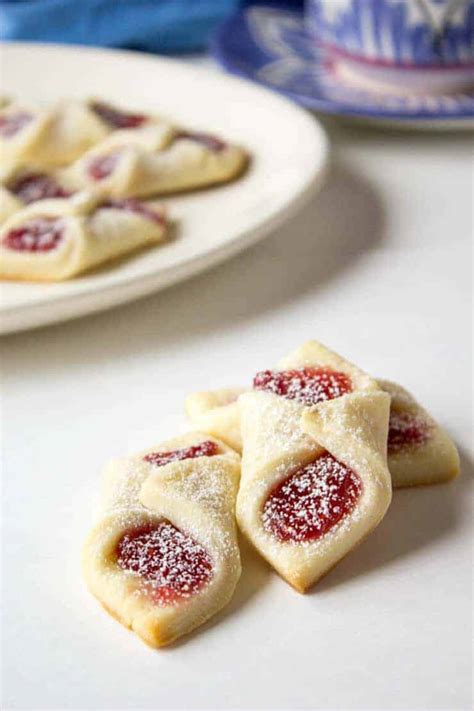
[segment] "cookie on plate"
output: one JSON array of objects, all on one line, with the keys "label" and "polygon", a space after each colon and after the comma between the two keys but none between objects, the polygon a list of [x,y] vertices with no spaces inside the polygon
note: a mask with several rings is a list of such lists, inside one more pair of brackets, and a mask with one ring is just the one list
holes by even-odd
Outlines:
[{"label": "cookie on plate", "polygon": [[116,200],[104,201],[97,196],[83,193],[68,199],[44,200],[35,203],[13,214],[0,229],[0,279],[39,281],[55,281],[67,279],[144,246],[162,242],[166,233],[166,220],[163,210],[153,208],[136,200]]},{"label": "cookie on plate", "polygon": [[63,173],[65,179],[78,189],[92,189],[106,196],[117,198],[130,197],[147,197],[190,190],[230,181],[241,173],[247,164],[247,153],[241,148],[227,143],[211,135],[184,131],[170,125],[145,126],[134,131],[117,131],[85,154]]},{"label": "cookie on plate", "polygon": [[67,165],[115,130],[133,130],[148,124],[161,123],[160,118],[122,110],[102,101],[92,99],[84,101],[71,100],[61,101],[49,107],[45,107],[12,101],[0,108],[0,177],[4,178],[24,167],[38,171]]}]

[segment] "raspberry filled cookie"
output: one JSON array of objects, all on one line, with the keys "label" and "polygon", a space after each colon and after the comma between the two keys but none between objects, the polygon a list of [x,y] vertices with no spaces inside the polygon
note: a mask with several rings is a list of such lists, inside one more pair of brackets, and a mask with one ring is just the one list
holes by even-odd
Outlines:
[{"label": "raspberry filled cookie", "polygon": [[[356,382],[356,388],[377,390],[378,386],[374,380],[335,353],[316,341],[309,341],[285,358],[281,360],[277,369],[262,371],[256,374],[253,380],[253,389],[276,393],[309,406],[352,391]],[[215,391],[194,393],[188,396],[185,405],[186,412],[191,421],[205,431],[212,432],[240,452],[242,448],[237,400],[239,396],[248,390],[242,388],[228,388]]]},{"label": "raspberry filled cookie", "polygon": [[241,570],[235,523],[235,502],[240,470],[240,458],[221,441],[199,433],[189,433],[134,456],[113,462],[106,471],[102,496],[102,516],[86,542],[83,554],[83,568],[88,587],[110,613],[126,626],[132,629],[148,644],[159,648],[196,628],[220,610],[232,597]]},{"label": "raspberry filled cookie", "polygon": [[63,101],[49,108],[41,107],[10,102],[0,110],[0,143],[1,169],[0,174],[4,177],[21,168],[34,166],[36,170],[48,169],[66,165],[75,160],[82,154],[115,130],[132,130],[159,120],[142,114],[122,110],[98,100],[89,101]]},{"label": "raspberry filled cookie", "polygon": [[449,481],[457,476],[460,468],[458,452],[453,442],[435,421],[403,387],[389,381],[378,380],[380,387],[391,396],[391,403],[388,438],[388,461],[394,487],[400,487],[442,483]]},{"label": "raspberry filled cookie", "polygon": [[23,169],[18,171],[10,177],[5,186],[11,194],[15,196],[24,206],[40,200],[58,198],[66,198],[70,197],[74,194],[74,190],[73,186],[62,180],[52,171],[32,171]]},{"label": "raspberry filled cookie", "polygon": [[225,388],[214,391],[194,393],[187,397],[185,404],[186,415],[196,428],[220,438],[240,454],[242,450],[242,441],[239,415],[237,401],[239,396],[248,390],[241,388]]},{"label": "raspberry filled cookie", "polygon": [[260,552],[285,580],[301,592],[306,591],[372,530],[384,516],[391,499],[391,484],[386,462],[386,446],[390,399],[365,373],[316,342],[308,342],[280,362],[278,369],[262,371],[255,376],[253,391],[239,396],[238,401],[243,449],[241,484],[237,500],[237,518],[241,529]]},{"label": "raspberry filled cookie", "polygon": [[133,200],[114,200],[104,201],[96,196],[81,194],[69,199],[43,200],[29,206],[12,215],[0,230],[0,278],[15,280],[50,281],[64,280],[144,246],[161,242],[166,234],[166,221],[163,211]]},{"label": "raspberry filled cookie", "polygon": [[135,131],[117,131],[83,156],[64,172],[64,177],[79,189],[92,189],[104,195],[118,198],[129,197],[146,197],[188,190],[229,181],[241,173],[247,162],[247,155],[241,148],[226,143],[211,135],[186,131],[165,125],[146,126]]},{"label": "raspberry filled cookie", "polygon": [[7,181],[0,185],[0,225],[4,224],[7,218],[27,205],[43,200],[65,198],[71,197],[76,193],[74,187],[52,170],[37,170],[19,169],[11,175]]},{"label": "raspberry filled cookie", "polygon": [[23,203],[13,194],[10,191],[0,184],[0,226],[12,215],[23,207]]},{"label": "raspberry filled cookie", "polygon": [[[388,466],[392,476],[392,486],[396,488],[426,484],[435,484],[449,481],[459,473],[459,456],[453,442],[434,420],[414,399],[408,392],[398,385],[385,380],[378,379],[377,385],[391,396],[390,420],[387,445],[388,453]],[[238,452],[242,452],[242,440],[237,399],[245,390],[241,388],[230,388],[207,392],[192,393],[187,399],[185,405],[186,413],[193,425],[222,439]],[[260,385],[268,377],[264,375]]]},{"label": "raspberry filled cookie", "polygon": [[84,102],[65,102],[49,109],[12,103],[0,111],[0,137],[1,175],[4,177],[25,166],[34,166],[39,169],[50,168],[68,164],[97,142],[107,135],[108,129],[102,121]]},{"label": "raspberry filled cookie", "polygon": [[[352,391],[355,382],[357,388],[376,390],[378,386],[371,378],[335,353],[316,341],[309,341],[281,361],[277,369],[262,371],[256,374],[253,381],[253,389],[276,393],[309,406]],[[194,393],[188,396],[185,405],[186,413],[194,425],[221,438],[239,452],[243,451],[237,400],[239,396],[248,390],[241,388],[228,388],[215,391]]]}]

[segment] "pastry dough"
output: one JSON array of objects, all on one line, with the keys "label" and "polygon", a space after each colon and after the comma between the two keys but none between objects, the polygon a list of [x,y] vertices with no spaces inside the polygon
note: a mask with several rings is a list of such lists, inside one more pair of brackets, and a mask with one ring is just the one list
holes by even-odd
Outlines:
[{"label": "pastry dough", "polygon": [[386,380],[378,380],[380,387],[391,396],[391,405],[388,440],[388,462],[394,488],[446,482],[456,477],[460,469],[459,457],[456,447],[450,438],[433,419],[403,387]]},{"label": "pastry dough", "polygon": [[74,186],[64,180],[60,180],[54,171],[34,171],[22,169],[12,175],[6,183],[6,188],[24,205],[30,204],[39,200],[71,197],[75,191]]},{"label": "pastry dough", "polygon": [[84,155],[69,168],[64,171],[64,177],[79,189],[94,189],[104,195],[119,198],[131,196],[145,197],[187,190],[228,181],[240,175],[247,162],[247,155],[241,148],[226,144],[208,134],[195,134],[182,131],[165,124],[148,126],[132,131],[117,131]]},{"label": "pastry dough", "polygon": [[126,112],[99,101],[63,101],[48,109],[36,106],[26,106],[13,102],[0,110],[0,175],[4,177],[23,167],[34,167],[41,170],[66,165],[75,160],[84,152],[100,141],[117,128],[134,129],[147,123],[159,122],[158,119],[139,114]]},{"label": "pastry dough", "polygon": [[71,197],[75,192],[74,188],[63,179],[60,181],[52,171],[35,171],[20,169],[11,175],[6,183],[0,186],[0,226],[10,216],[27,205],[40,200]]},{"label": "pastry dough", "polygon": [[0,184],[0,226],[13,214],[23,207],[23,203],[11,192],[6,188]]},{"label": "pastry dough", "polygon": [[83,551],[83,568],[88,587],[110,613],[126,626],[132,629],[149,645],[160,648],[203,623],[221,609],[231,598],[240,575],[241,569],[235,522],[235,502],[240,470],[240,458],[221,441],[199,433],[189,433],[134,456],[113,462],[106,470],[102,494],[102,517],[88,538]]},{"label": "pastry dough", "polygon": [[237,517],[240,528],[280,575],[302,593],[306,590],[376,526],[386,512],[391,499],[391,484],[386,462],[386,447],[390,399],[369,376],[320,344],[310,340],[281,361],[278,370],[261,372],[254,378],[254,390],[238,397],[243,449],[241,484],[237,500]]},{"label": "pastry dough", "polygon": [[300,592],[304,592],[310,587],[368,534],[382,519],[391,501],[390,475],[386,465],[386,444],[390,399],[386,393],[368,390],[354,392],[309,408],[267,392],[253,392],[242,395],[239,399],[243,442],[242,474],[237,503],[237,516],[240,528],[279,574]]},{"label": "pastry dough", "polygon": [[[238,452],[242,452],[242,439],[240,431],[239,412],[237,401],[240,394],[244,393],[247,389],[234,387],[215,391],[194,393],[188,396],[185,403],[185,411],[193,425],[220,438],[232,447]],[[280,370],[297,369],[310,366],[328,367],[346,374],[358,388],[376,390],[376,382],[356,367],[316,341],[309,341],[278,363]]]},{"label": "pastry dough", "polygon": [[[392,476],[392,484],[394,488],[446,482],[457,476],[460,468],[459,457],[454,443],[425,410],[400,386],[385,380],[379,379],[377,384],[392,397],[388,447],[388,467]],[[215,391],[194,393],[188,396],[185,405],[186,413],[193,425],[220,438],[232,447],[238,452],[242,452],[242,441],[237,397],[246,390],[239,388],[229,388]],[[402,435],[407,441],[403,446]]]},{"label": "pastry dough", "polygon": [[79,194],[69,199],[46,200],[35,203],[12,215],[0,230],[0,277],[4,279],[50,281],[63,280],[141,247],[162,241],[166,231],[166,222],[162,211],[132,200],[101,203],[97,195]]},{"label": "pastry dough", "polygon": [[201,431],[206,432],[221,439],[238,452],[242,452],[242,441],[237,400],[240,395],[247,391],[243,388],[227,388],[209,392],[199,392],[191,394],[186,400],[185,405],[186,414],[194,426]]},{"label": "pastry dough", "polygon": [[110,129],[90,108],[86,103],[69,101],[61,103],[50,109],[46,109],[12,103],[0,111],[0,176],[5,177],[22,167],[31,166],[41,169],[65,165],[75,159],[98,141],[105,137]]}]

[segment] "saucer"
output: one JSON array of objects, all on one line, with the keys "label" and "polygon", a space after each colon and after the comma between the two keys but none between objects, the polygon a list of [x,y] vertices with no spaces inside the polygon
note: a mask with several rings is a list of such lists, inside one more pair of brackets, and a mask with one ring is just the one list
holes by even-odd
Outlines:
[{"label": "saucer", "polygon": [[372,89],[360,82],[355,82],[353,76],[337,72],[323,50],[317,47],[305,29],[303,12],[259,5],[250,7],[235,14],[221,26],[210,50],[215,59],[230,72],[253,80],[281,92],[309,109],[330,114],[334,114],[411,128],[461,129],[474,128],[474,90],[464,93],[423,95],[412,93],[403,93],[397,89],[385,86],[383,91]]}]

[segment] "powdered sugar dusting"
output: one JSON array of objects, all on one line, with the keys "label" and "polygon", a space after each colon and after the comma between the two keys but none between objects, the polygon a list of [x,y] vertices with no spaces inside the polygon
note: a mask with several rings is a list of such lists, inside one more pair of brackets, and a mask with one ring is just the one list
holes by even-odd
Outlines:
[{"label": "powdered sugar dusting", "polygon": [[262,519],[265,530],[284,542],[299,543],[318,540],[354,510],[362,490],[362,482],[356,473],[332,457],[329,453],[325,453],[309,464],[299,469],[288,477],[271,492],[264,505]]},{"label": "powdered sugar dusting", "polygon": [[200,466],[192,469],[179,477],[174,477],[170,484],[169,497],[183,498],[197,504],[208,512],[207,528],[210,533],[212,525],[211,518],[218,521],[221,515],[227,516],[233,514],[235,492],[232,484],[229,480],[229,473],[220,467],[211,466],[203,460]]},{"label": "powdered sugar dusting", "polygon": [[347,374],[327,368],[313,367],[308,366],[300,369],[281,371],[275,371],[267,370],[257,373],[253,382],[254,389],[267,391],[291,400],[296,400],[307,406],[315,405],[321,402],[337,398],[352,391],[352,382]]},{"label": "powdered sugar dusting", "polygon": [[168,521],[164,520],[156,524],[142,527],[126,532],[117,544],[117,566],[145,581],[147,594],[159,605],[166,606],[190,597],[200,591],[212,578],[213,565],[211,557],[203,546],[188,535],[181,531]]},{"label": "powdered sugar dusting", "polygon": [[134,457],[121,460],[115,460],[111,462],[104,473],[101,498],[103,510],[121,510],[142,508],[138,498],[142,484],[150,474],[150,467],[140,458]]},{"label": "powdered sugar dusting", "polygon": [[[300,426],[303,406],[296,401],[283,400],[276,402],[273,394],[262,392],[256,392],[242,395],[240,407],[243,439],[246,443],[243,453],[243,472],[252,471],[261,467],[272,466],[276,481],[289,470],[301,463],[301,456],[307,461],[320,454],[321,448],[313,438],[303,432]],[[253,485],[266,489],[266,480],[257,478]],[[280,472],[280,464],[283,468]]]},{"label": "powdered sugar dusting", "polygon": [[[105,473],[103,482],[102,503],[104,514],[102,535],[97,539],[96,555],[103,557],[104,541],[111,541],[112,547],[107,554],[107,567],[103,574],[112,581],[125,574],[131,585],[130,593],[158,606],[176,605],[201,592],[224,566],[235,572],[240,567],[234,519],[236,490],[238,475],[238,459],[234,453],[223,452],[220,443],[195,433],[190,436],[176,439],[148,453],[111,462]],[[188,445],[177,449],[171,448],[179,444]]]},{"label": "powdered sugar dusting", "polygon": [[[359,409],[356,418],[349,408],[322,408],[318,410],[321,427],[326,432],[325,443],[329,450],[333,450],[331,444],[337,443],[337,452],[339,459],[344,461],[346,465],[361,472],[370,469],[371,475],[375,480],[379,480],[379,473],[373,469],[373,454],[377,447],[377,443],[373,436],[374,423],[371,415],[366,411]],[[368,396],[365,394],[360,394],[361,398]]]},{"label": "powdered sugar dusting", "polygon": [[[187,517],[193,506],[197,506],[206,516],[206,526],[194,533],[202,545],[211,550],[215,564],[220,560],[233,555],[235,550],[234,530],[228,527],[228,517],[234,514],[236,478],[232,473],[233,466],[219,450],[219,445],[210,439],[192,446],[168,452],[152,452],[147,455],[114,462],[109,466],[104,479],[102,500],[104,509],[114,514],[113,526],[118,525],[124,531],[137,528],[137,516],[166,517],[170,504],[172,511],[181,510],[187,512],[182,521],[183,528],[192,532],[192,521],[188,529]],[[184,460],[197,458],[196,463]],[[169,517],[176,523],[174,515]],[[215,459],[211,452],[219,456]]]},{"label": "powdered sugar dusting", "polygon": [[207,456],[215,456],[219,451],[218,443],[209,440],[200,443],[200,444],[176,450],[165,452],[153,452],[144,456],[143,460],[156,466],[163,466],[172,462],[179,461]]},{"label": "powdered sugar dusting", "polygon": [[58,246],[64,235],[64,223],[62,219],[58,218],[42,218],[38,217],[30,220],[20,226],[9,231],[4,238],[2,242],[3,246],[15,251],[38,252],[45,252],[50,251]]},{"label": "powdered sugar dusting", "polygon": [[407,412],[399,412],[392,409],[390,413],[388,440],[388,450],[389,454],[396,453],[406,448],[420,446],[424,444],[428,441],[430,434],[430,428],[424,417]]}]

